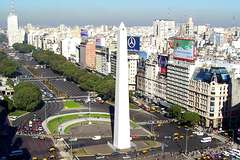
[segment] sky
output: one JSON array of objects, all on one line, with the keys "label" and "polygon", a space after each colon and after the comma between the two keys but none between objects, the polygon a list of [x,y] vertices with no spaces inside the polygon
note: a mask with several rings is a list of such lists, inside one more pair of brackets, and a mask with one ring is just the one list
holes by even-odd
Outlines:
[{"label": "sky", "polygon": [[[55,26],[61,24],[72,25],[70,26],[79,25],[86,25],[90,24],[97,25],[105,24],[110,25],[119,25],[122,20],[127,26],[142,25],[151,25],[154,19],[172,19],[179,23],[185,22],[190,15],[196,24],[210,24],[213,26],[229,26],[240,25],[240,0],[15,0],[16,15],[18,14],[20,26],[29,23],[42,26]],[[0,0],[0,26],[6,26],[6,21],[10,8],[10,0]]]}]

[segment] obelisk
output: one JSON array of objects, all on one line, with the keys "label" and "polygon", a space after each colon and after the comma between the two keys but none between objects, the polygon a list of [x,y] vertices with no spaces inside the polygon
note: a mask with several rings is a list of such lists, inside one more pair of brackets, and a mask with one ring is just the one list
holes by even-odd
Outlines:
[{"label": "obelisk", "polygon": [[116,69],[116,74],[115,103],[114,124],[114,133],[113,146],[117,149],[121,150],[125,149],[129,149],[131,147],[130,136],[130,126],[129,105],[129,100],[128,79],[128,60],[127,39],[127,32],[126,28],[122,22],[119,27],[118,40],[117,64]]}]

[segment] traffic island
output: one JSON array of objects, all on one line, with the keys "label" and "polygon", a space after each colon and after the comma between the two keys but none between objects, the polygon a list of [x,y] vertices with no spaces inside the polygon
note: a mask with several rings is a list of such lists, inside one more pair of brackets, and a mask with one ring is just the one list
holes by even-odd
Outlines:
[{"label": "traffic island", "polygon": [[[107,144],[101,144],[99,145],[94,145],[80,148],[76,149],[73,150],[73,155],[74,155],[78,157],[84,157],[98,155],[110,155],[115,151]],[[146,152],[151,148],[157,148],[161,146],[162,145],[158,142],[152,141],[133,141],[133,142],[135,145],[135,147],[128,150],[131,151]],[[125,153],[125,151],[118,151],[121,153]]]}]

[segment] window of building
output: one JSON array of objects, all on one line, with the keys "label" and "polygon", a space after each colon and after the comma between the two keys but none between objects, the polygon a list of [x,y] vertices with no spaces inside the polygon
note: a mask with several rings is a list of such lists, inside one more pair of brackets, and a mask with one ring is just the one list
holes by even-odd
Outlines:
[{"label": "window of building", "polygon": [[214,107],[210,106],[210,112],[214,112]]},{"label": "window of building", "polygon": [[210,105],[211,106],[215,106],[215,102],[212,102],[211,100]]},{"label": "window of building", "polygon": [[210,117],[214,117],[214,114],[210,113],[209,115]]},{"label": "window of building", "polygon": [[215,97],[211,97],[210,100],[215,100]]},{"label": "window of building", "polygon": [[212,91],[211,94],[214,95],[215,95],[215,92]]}]

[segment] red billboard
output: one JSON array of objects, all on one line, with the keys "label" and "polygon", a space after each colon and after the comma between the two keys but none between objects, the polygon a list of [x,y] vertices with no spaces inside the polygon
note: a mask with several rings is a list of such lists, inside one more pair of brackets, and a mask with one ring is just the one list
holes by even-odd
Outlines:
[{"label": "red billboard", "polygon": [[168,60],[168,56],[164,55],[158,55],[158,59],[159,73],[165,75],[167,75],[167,68]]}]

